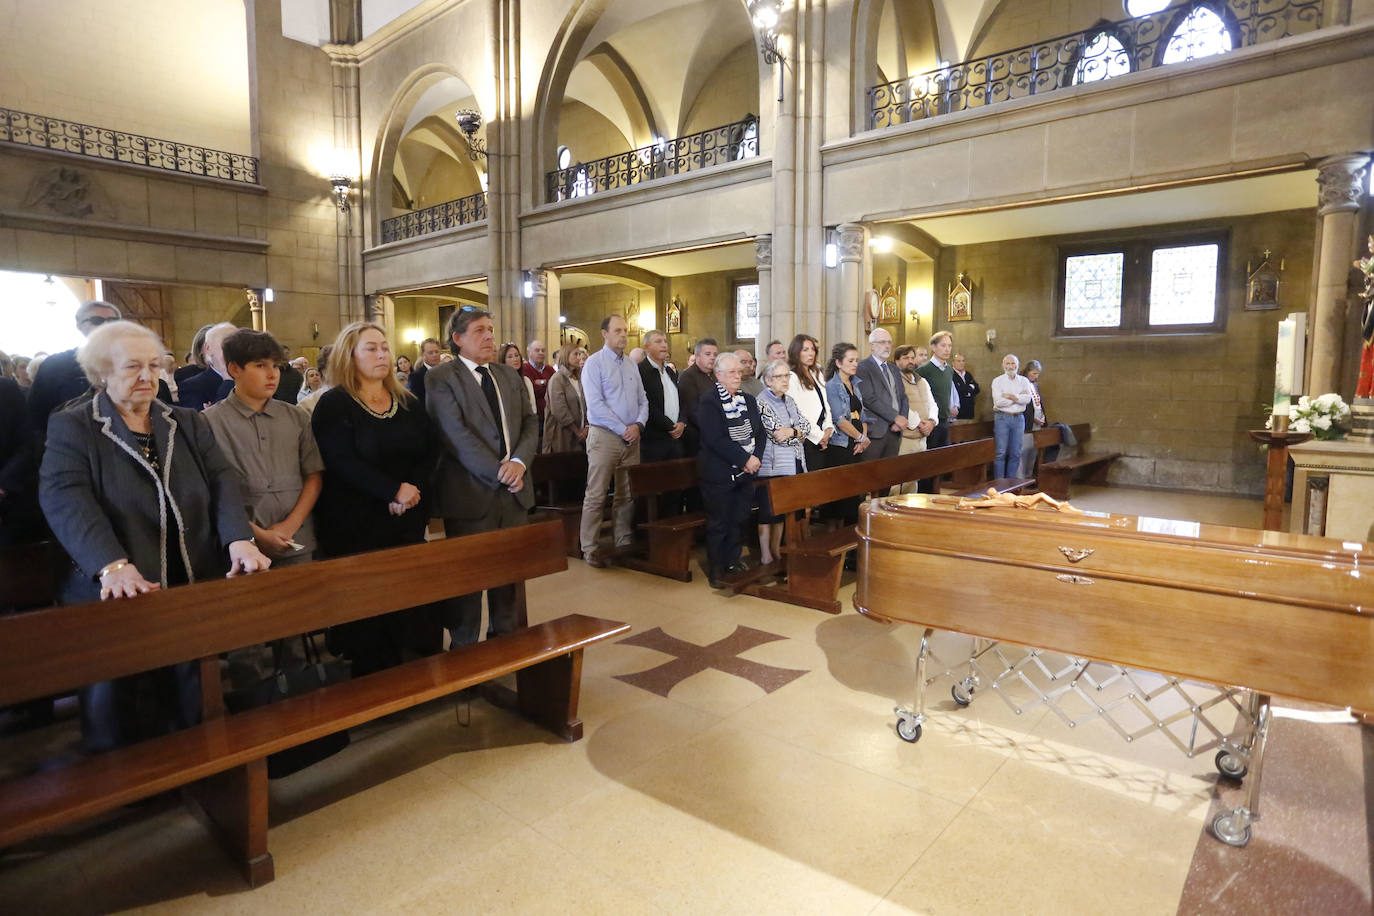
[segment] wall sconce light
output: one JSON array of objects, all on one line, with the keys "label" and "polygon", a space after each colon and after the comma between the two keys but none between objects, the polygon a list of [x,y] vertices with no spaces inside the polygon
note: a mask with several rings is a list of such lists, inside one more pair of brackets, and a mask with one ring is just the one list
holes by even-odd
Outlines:
[{"label": "wall sconce light", "polygon": [[752,23],[760,34],[761,52],[765,63],[778,66],[778,101],[783,102],[785,72],[788,66],[785,51],[779,41],[779,28],[788,0],[749,0],[749,10]]},{"label": "wall sconce light", "polygon": [[534,287],[530,271],[524,271],[523,274],[522,292],[525,299],[529,299],[533,298],[534,292]]},{"label": "wall sconce light", "polygon": [[312,340],[318,339],[320,331],[319,325],[316,321],[316,323],[312,323]]},{"label": "wall sconce light", "polygon": [[990,352],[994,349],[997,336],[997,333],[995,329],[988,329],[986,333],[986,347]]},{"label": "wall sconce light", "polygon": [[414,344],[419,344],[424,338],[424,332],[417,328],[409,328],[404,334],[404,339],[407,343]]},{"label": "wall sconce light", "polygon": [[824,266],[828,269],[832,269],[838,266],[839,261],[838,250],[838,232],[836,229],[827,227],[824,231],[825,244],[824,245]]},{"label": "wall sconce light", "polygon": [[893,241],[890,237],[880,236],[870,237],[869,245],[875,253],[890,253],[893,248]]},{"label": "wall sconce light", "polygon": [[474,109],[461,109],[454,114],[459,127],[466,140],[469,148],[468,155],[471,160],[476,161],[480,158],[489,157],[485,141],[476,137],[477,131],[481,129],[483,122],[482,114]]},{"label": "wall sconce light", "polygon": [[270,303],[274,301],[274,289],[271,287],[266,287],[263,292],[263,302]]},{"label": "wall sconce light", "polygon": [[655,314],[646,310],[641,309],[638,313],[637,323],[640,331],[646,332],[654,329],[656,318]]},{"label": "wall sconce light", "polygon": [[330,183],[334,202],[339,211],[345,213],[350,210],[350,193],[352,185],[352,179],[346,175],[336,173],[330,176]]},{"label": "wall sconce light", "polygon": [[566,324],[567,319],[565,315],[560,315],[558,319],[560,325]]}]

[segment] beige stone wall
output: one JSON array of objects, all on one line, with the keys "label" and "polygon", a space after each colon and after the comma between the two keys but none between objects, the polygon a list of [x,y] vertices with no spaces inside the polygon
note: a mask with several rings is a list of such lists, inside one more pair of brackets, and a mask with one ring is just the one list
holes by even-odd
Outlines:
[{"label": "beige stone wall", "polygon": [[739,121],[747,114],[758,114],[758,51],[754,41],[748,41],[732,51],[706,81],[690,108],[682,129],[682,134],[689,134]]},{"label": "beige stone wall", "polygon": [[571,100],[563,104],[559,120],[558,145],[567,147],[571,154],[573,163],[586,162],[628,151],[634,146],[631,140],[608,118],[579,101]]},{"label": "beige stone wall", "polygon": [[[985,390],[978,405],[979,417],[990,417],[990,383],[1005,352],[1017,353],[1023,364],[1034,357],[1045,365],[1042,387],[1051,420],[1092,423],[1094,449],[1121,451],[1127,456],[1113,465],[1112,481],[1139,486],[1226,491],[1255,495],[1263,492],[1264,458],[1245,432],[1263,425],[1263,405],[1272,398],[1276,323],[1289,312],[1306,310],[1310,297],[1315,210],[1298,210],[1205,223],[1205,227],[1229,229],[1228,265],[1225,276],[1226,330],[1220,335],[1102,339],[1054,339],[1059,246],[1065,239],[1042,238],[949,248],[942,255],[936,277],[936,291],[945,291],[957,272],[966,272],[974,284],[975,300],[971,322],[946,322],[937,302],[936,328],[947,328],[955,334],[956,348],[966,354]],[[1246,259],[1256,261],[1267,246],[1286,260],[1278,311],[1245,312]],[[983,344],[988,328],[998,331],[996,350],[990,353]],[[1158,229],[1204,228],[1199,224]]]},{"label": "beige stone wall", "polygon": [[80,0],[8,0],[0,6],[0,106],[158,138],[245,154],[252,153],[245,0],[124,0],[118,3],[93,3]]},{"label": "beige stone wall", "polygon": [[[640,290],[618,283],[561,290],[561,313],[566,319],[566,324],[580,328],[587,333],[590,340],[589,349],[593,351],[600,348],[602,342],[599,331],[601,321],[607,316],[613,314],[627,315],[633,306],[639,306],[642,294]],[[628,347],[632,348],[640,344],[639,335],[632,333]],[[525,346],[521,341],[522,352]],[[632,332],[639,330],[632,327]]]},{"label": "beige stone wall", "polygon": [[166,300],[170,305],[172,332],[167,343],[180,361],[189,350],[196,331],[204,325],[230,321],[245,327],[252,325],[244,291],[240,288],[221,287],[173,286],[166,289]]}]

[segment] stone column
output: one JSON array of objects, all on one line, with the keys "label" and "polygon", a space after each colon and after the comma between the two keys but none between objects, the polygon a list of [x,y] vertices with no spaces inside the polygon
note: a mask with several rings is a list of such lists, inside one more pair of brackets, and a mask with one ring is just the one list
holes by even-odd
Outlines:
[{"label": "stone column", "polygon": [[529,272],[533,293],[528,306],[528,317],[526,326],[531,331],[527,339],[519,339],[523,352],[529,340],[537,339],[544,342],[552,360],[560,343],[561,333],[559,318],[561,311],[561,283],[557,274],[550,270],[537,269]]},{"label": "stone column", "polygon": [[266,331],[266,326],[264,308],[259,291],[245,287],[244,291],[250,312],[251,324],[252,329],[256,331]]},{"label": "stone column", "polygon": [[829,345],[842,341],[850,341],[862,349],[865,336],[864,316],[861,312],[863,291],[865,287],[864,266],[869,230],[866,225],[859,223],[847,223],[839,225],[840,288],[839,299],[830,311]]},{"label": "stone column", "polygon": [[[336,166],[346,165],[354,184],[353,200],[348,207],[337,211],[338,314],[340,327],[364,318],[366,311],[362,257],[368,201],[365,195],[379,193],[358,179],[362,176],[359,77],[359,60],[352,46],[330,45],[324,49],[330,58],[334,91],[334,138]],[[382,194],[384,200],[390,193],[387,188]]]},{"label": "stone column", "polygon": [[773,258],[771,233],[755,236],[754,243],[759,282],[759,331],[755,340],[755,357],[761,361],[768,343],[775,335],[775,324],[772,307]]},{"label": "stone column", "polygon": [[1316,298],[1310,313],[1310,357],[1306,393],[1314,396],[1337,390],[1341,376],[1341,362],[1346,350],[1343,332],[1348,291],[1347,278],[1356,253],[1360,206],[1363,199],[1369,157],[1365,153],[1328,157],[1319,163],[1318,183],[1319,187],[1320,246],[1317,256]]}]

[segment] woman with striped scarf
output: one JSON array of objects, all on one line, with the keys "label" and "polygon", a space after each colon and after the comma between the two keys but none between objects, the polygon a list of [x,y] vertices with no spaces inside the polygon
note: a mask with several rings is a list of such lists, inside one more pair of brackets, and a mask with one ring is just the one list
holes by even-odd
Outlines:
[{"label": "woman with striped scarf", "polygon": [[700,431],[699,487],[707,513],[706,537],[708,556],[708,578],[712,588],[722,588],[727,575],[742,572],[740,529],[751,513],[753,498],[753,482],[760,468],[767,441],[758,406],[754,398],[741,391],[742,371],[738,356],[727,352],[717,358],[714,369],[716,384],[702,395],[698,405],[698,419]]}]

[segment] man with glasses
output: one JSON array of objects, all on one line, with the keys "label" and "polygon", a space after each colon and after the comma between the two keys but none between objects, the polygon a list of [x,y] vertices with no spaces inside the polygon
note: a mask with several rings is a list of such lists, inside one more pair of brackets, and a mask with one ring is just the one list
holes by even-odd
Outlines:
[{"label": "man with glasses", "polygon": [[898,455],[902,435],[908,424],[909,402],[900,373],[888,360],[892,350],[892,335],[884,328],[874,328],[869,337],[870,357],[860,363],[857,374],[862,383],[863,419],[868,425],[868,431],[872,444],[861,456],[862,460],[874,460]]},{"label": "man with glasses", "polygon": [[[51,412],[71,400],[80,397],[89,390],[89,381],[77,361],[77,348],[50,355],[44,360],[29,392],[28,407],[31,424],[34,430],[45,435],[49,416]],[[76,325],[84,338],[98,327],[108,322],[120,320],[122,316],[118,308],[109,302],[93,300],[80,305],[75,314]],[[170,403],[170,393],[160,382],[158,397]]]}]

